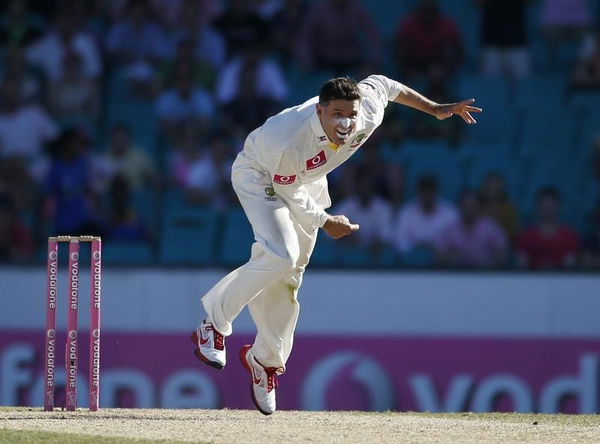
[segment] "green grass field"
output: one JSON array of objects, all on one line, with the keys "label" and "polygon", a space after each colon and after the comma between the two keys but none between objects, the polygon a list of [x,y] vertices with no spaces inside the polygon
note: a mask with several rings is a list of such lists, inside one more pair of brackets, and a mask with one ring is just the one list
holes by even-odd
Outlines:
[{"label": "green grass field", "polygon": [[455,414],[407,413],[326,412],[280,411],[267,418],[255,411],[227,410],[104,409],[96,413],[85,410],[44,412],[37,408],[4,408],[0,409],[0,443],[64,443],[68,444],[107,443],[125,444],[136,443],[294,443],[298,442],[331,443],[531,443],[565,444],[572,443],[600,443],[600,415],[558,415],[493,413],[489,414],[459,413]]}]

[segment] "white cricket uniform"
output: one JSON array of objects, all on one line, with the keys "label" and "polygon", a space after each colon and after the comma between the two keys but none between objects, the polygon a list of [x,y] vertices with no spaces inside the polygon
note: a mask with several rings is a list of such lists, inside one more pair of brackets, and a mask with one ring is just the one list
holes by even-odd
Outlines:
[{"label": "white cricket uniform", "polygon": [[327,220],[326,209],[331,206],[326,175],[355,153],[381,123],[388,101],[393,101],[405,86],[382,75],[372,75],[359,83],[361,102],[354,132],[345,144],[338,146],[330,142],[322,127],[316,111],[317,96],[300,105],[287,109],[272,117],[248,136],[232,167],[232,185],[254,230],[255,240],[249,261],[223,278],[202,299],[209,320],[219,332],[226,336],[232,334],[232,322],[247,304],[258,332],[252,350],[258,361],[266,367],[277,367],[282,374],[292,348],[294,331],[299,311],[297,292],[301,284],[303,273],[313,250],[318,230]]}]

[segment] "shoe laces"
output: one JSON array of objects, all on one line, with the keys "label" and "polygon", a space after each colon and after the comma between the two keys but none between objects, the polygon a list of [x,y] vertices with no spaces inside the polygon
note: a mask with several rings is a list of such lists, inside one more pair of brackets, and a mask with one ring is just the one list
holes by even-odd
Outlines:
[{"label": "shoe laces", "polygon": [[224,336],[217,331],[212,325],[213,324],[207,324],[205,328],[206,331],[211,331],[213,332],[214,344],[214,348],[220,350],[224,350]]},{"label": "shoe laces", "polygon": [[275,387],[276,389],[278,385],[277,374],[277,370],[279,370],[275,367],[270,367],[264,369],[267,375],[267,392],[271,392]]}]

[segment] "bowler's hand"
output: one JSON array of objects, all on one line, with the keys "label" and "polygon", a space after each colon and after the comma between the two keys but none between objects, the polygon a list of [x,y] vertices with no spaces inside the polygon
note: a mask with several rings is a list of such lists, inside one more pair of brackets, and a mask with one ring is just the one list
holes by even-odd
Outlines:
[{"label": "bowler's hand", "polygon": [[359,225],[350,223],[349,219],[345,216],[341,215],[336,215],[334,216],[330,216],[322,227],[327,234],[335,239],[338,239],[346,236],[359,229]]},{"label": "bowler's hand", "polygon": [[437,105],[435,112],[435,117],[440,120],[443,120],[450,117],[455,114],[460,116],[468,124],[475,124],[476,120],[472,117],[471,113],[479,113],[483,111],[480,107],[471,106],[475,101],[475,99],[469,99],[457,103],[443,104]]}]

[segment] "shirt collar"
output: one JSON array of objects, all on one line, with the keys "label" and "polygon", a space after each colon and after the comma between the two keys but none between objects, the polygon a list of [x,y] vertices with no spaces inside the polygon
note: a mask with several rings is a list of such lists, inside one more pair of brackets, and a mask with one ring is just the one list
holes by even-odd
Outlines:
[{"label": "shirt collar", "polygon": [[310,120],[310,124],[313,132],[316,138],[317,144],[320,146],[327,146],[332,149],[336,151],[341,147],[330,141],[330,140],[324,131],[315,107],[313,114]]}]

